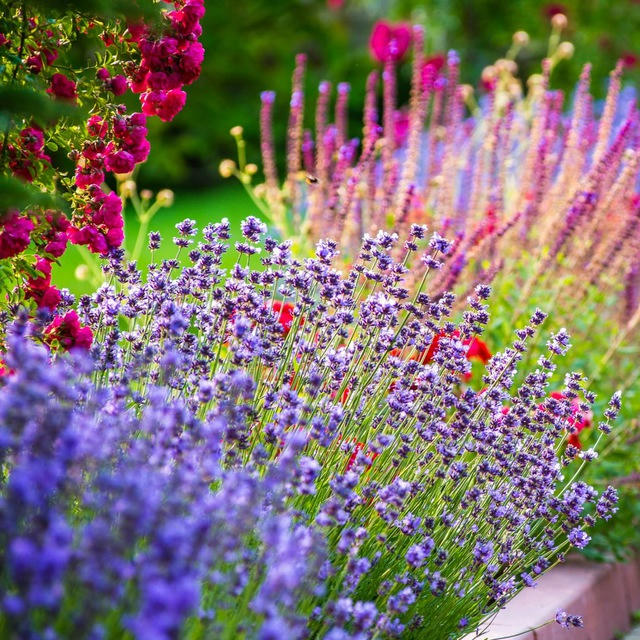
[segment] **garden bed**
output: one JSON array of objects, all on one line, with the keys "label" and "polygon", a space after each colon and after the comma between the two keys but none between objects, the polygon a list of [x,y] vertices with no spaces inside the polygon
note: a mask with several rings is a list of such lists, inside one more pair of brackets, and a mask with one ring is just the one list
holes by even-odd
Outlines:
[{"label": "garden bed", "polygon": [[[640,608],[640,559],[625,563],[591,563],[580,557],[572,557],[566,564],[558,566],[542,577],[535,588],[525,589],[500,612],[482,638],[515,637],[519,640],[562,640],[568,638],[587,640],[612,640],[617,634],[630,630],[632,614]],[[585,625],[583,630],[565,629],[554,623],[535,629],[555,616],[558,609],[583,616]]]}]

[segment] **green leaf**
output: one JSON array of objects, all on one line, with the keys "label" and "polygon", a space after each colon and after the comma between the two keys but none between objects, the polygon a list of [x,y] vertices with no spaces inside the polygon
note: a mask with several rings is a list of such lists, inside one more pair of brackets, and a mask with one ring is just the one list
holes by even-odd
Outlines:
[{"label": "green leaf", "polygon": [[146,1],[132,0],[28,0],[26,4],[32,12],[49,15],[53,12],[61,13],[72,12],[93,18],[116,18],[137,17],[151,19],[159,15],[159,8],[158,4]]},{"label": "green leaf", "polygon": [[16,178],[5,176],[0,176],[0,212],[5,211],[10,208],[23,209],[32,206],[40,206],[68,212],[69,208],[68,204],[57,194],[44,193],[32,185],[27,184]]},{"label": "green leaf", "polygon": [[34,120],[45,128],[50,123],[61,118],[66,118],[73,121],[81,121],[86,117],[86,113],[75,105],[70,103],[52,99],[47,95],[26,87],[15,87],[5,86],[0,88],[0,126],[5,127],[18,119]]}]

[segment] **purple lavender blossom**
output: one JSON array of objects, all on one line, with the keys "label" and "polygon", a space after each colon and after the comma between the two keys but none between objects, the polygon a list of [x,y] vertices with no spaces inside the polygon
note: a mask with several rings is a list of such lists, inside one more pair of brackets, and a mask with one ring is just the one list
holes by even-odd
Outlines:
[{"label": "purple lavender blossom", "polygon": [[[580,548],[589,541],[588,528],[616,510],[616,492],[609,487],[600,495],[580,479],[565,488],[557,444],[566,436],[569,403],[547,396],[551,378],[570,341],[565,331],[555,335],[536,367],[516,383],[518,368],[543,317],[538,313],[515,333],[513,346],[492,356],[485,370],[485,393],[463,385],[469,339],[481,335],[488,320],[485,284],[474,290],[457,324],[451,318],[456,297],[448,292],[437,298],[407,287],[408,267],[431,240],[414,227],[410,241],[384,230],[363,239],[361,254],[345,276],[338,269],[338,243],[321,241],[313,258],[295,259],[289,243],[260,238],[264,227],[252,219],[243,226],[251,250],[265,248],[260,270],[244,260],[223,271],[231,227],[226,221],[207,226],[200,239],[191,222],[179,227],[192,245],[182,269],[175,259],[153,264],[144,276],[116,252],[104,264],[112,281],[78,303],[78,314],[96,335],[90,354],[52,354],[38,346],[46,320],[19,313],[7,327],[9,348],[5,362],[13,373],[0,379],[0,456],[8,474],[0,505],[7,591],[0,600],[3,614],[25,638],[57,624],[73,594],[77,631],[91,638],[118,612],[118,624],[130,634],[172,638],[193,623],[212,634],[300,638],[324,627],[337,637],[382,633],[400,635],[429,627],[429,611],[447,609],[447,633],[460,638],[561,558],[566,540]],[[567,392],[579,397],[585,382],[578,374],[565,377]],[[436,236],[432,251],[445,249]]]}]

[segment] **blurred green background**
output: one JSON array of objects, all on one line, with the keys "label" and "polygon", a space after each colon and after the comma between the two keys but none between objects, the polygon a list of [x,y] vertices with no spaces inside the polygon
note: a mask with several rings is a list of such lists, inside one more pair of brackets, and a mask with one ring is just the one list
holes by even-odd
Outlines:
[{"label": "blurred green background", "polygon": [[[536,70],[546,51],[551,14],[564,10],[570,22],[565,34],[577,47],[573,59],[562,64],[553,79],[556,87],[571,90],[582,65],[589,60],[593,65],[593,89],[602,96],[608,72],[621,55],[640,56],[640,0],[571,0],[562,4],[523,0],[209,0],[204,20],[202,41],[207,52],[201,78],[189,88],[187,106],[170,125],[154,122],[152,153],[142,172],[142,181],[151,186],[209,187],[217,178],[217,166],[221,158],[233,155],[233,145],[227,130],[239,123],[245,128],[252,158],[258,158],[257,133],[260,90],[273,89],[277,94],[276,112],[277,134],[283,138],[289,97],[290,79],[295,53],[302,51],[309,55],[309,72],[305,89],[312,100],[319,80],[348,81],[352,84],[351,112],[356,126],[359,120],[365,76],[373,65],[367,46],[372,25],[379,19],[414,21],[425,25],[428,49],[432,54],[454,48],[461,54],[463,81],[476,85],[482,68],[507,52],[514,32],[522,28],[531,35],[531,43],[518,59],[524,76]],[[638,79],[638,67],[628,69],[627,78]]]},{"label": "blurred green background", "polygon": [[[553,85],[571,92],[582,65],[589,60],[593,65],[593,92],[600,97],[605,93],[607,74],[618,58],[625,55],[629,65],[624,80],[638,83],[640,74],[636,56],[640,56],[640,0],[568,0],[562,4],[522,0],[208,0],[202,39],[206,52],[201,78],[188,89],[187,105],[172,123],[151,122],[151,156],[138,173],[139,188],[170,188],[176,191],[175,206],[160,211],[151,225],[170,237],[176,221],[190,216],[201,224],[222,217],[236,218],[257,213],[240,185],[232,181],[222,183],[216,170],[221,159],[235,156],[235,147],[228,130],[239,123],[244,127],[249,161],[259,162],[258,126],[259,94],[264,89],[276,90],[275,127],[278,148],[283,150],[293,61],[296,52],[306,52],[309,60],[306,86],[309,115],[319,80],[349,81],[353,87],[350,102],[351,131],[359,131],[365,77],[374,64],[368,52],[368,37],[376,20],[411,21],[425,25],[428,51],[431,55],[453,48],[459,51],[462,61],[462,81],[477,85],[482,69],[508,50],[513,32],[523,28],[531,35],[531,43],[518,57],[522,77],[538,70],[547,47],[550,17],[557,11],[567,14],[569,25],[564,35],[575,44],[575,55],[554,71]],[[79,255],[74,248],[64,256],[62,282],[71,287]],[[127,219],[128,244],[135,233],[135,220]],[[400,71],[406,92],[409,71],[407,63]],[[72,288],[77,291],[84,288],[76,283]]]}]

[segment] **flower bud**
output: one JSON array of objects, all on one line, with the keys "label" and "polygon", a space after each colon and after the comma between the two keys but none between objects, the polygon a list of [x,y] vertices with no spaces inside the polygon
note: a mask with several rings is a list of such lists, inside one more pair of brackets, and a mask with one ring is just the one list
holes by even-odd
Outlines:
[{"label": "flower bud", "polygon": [[513,34],[513,43],[518,46],[523,47],[529,43],[530,39],[529,35],[526,31],[520,30]]},{"label": "flower bud", "polygon": [[76,267],[74,272],[75,278],[80,281],[86,281],[89,277],[89,267],[85,264],[81,264]]},{"label": "flower bud", "polygon": [[228,178],[232,176],[236,169],[236,165],[234,161],[229,159],[224,159],[226,160],[222,160],[219,166],[219,171],[220,175],[224,178]]},{"label": "flower bud", "polygon": [[483,69],[481,74],[481,78],[483,82],[488,83],[495,79],[497,73],[496,66],[490,65]]},{"label": "flower bud", "polygon": [[516,74],[518,69],[517,64],[515,61],[507,59],[500,59],[494,64],[495,68],[498,72],[502,72],[514,75]]},{"label": "flower bud", "polygon": [[257,165],[253,163],[250,163],[245,166],[245,173],[249,175],[254,175],[257,173],[258,169]]},{"label": "flower bud", "polygon": [[468,84],[463,84],[459,87],[461,99],[465,102],[470,100],[474,93],[474,89],[472,85]]},{"label": "flower bud", "polygon": [[120,196],[124,198],[131,198],[135,194],[136,190],[136,185],[135,181],[131,180],[124,180],[120,185]]},{"label": "flower bud", "polygon": [[150,189],[145,189],[140,192],[140,197],[144,200],[149,200],[153,197],[153,193]]},{"label": "flower bud", "polygon": [[243,134],[243,127],[238,125],[233,127],[230,130],[230,134],[234,137],[238,138],[242,136]]},{"label": "flower bud", "polygon": [[163,189],[158,192],[156,199],[159,206],[165,207],[169,207],[173,205],[174,201],[174,192],[169,189]]},{"label": "flower bud", "polygon": [[552,28],[560,31],[565,29],[568,25],[568,21],[566,15],[562,13],[557,13],[552,16],[551,21]]},{"label": "flower bud", "polygon": [[557,54],[560,59],[568,59],[572,57],[575,49],[573,43],[566,41],[564,41],[559,44],[557,51]]}]

